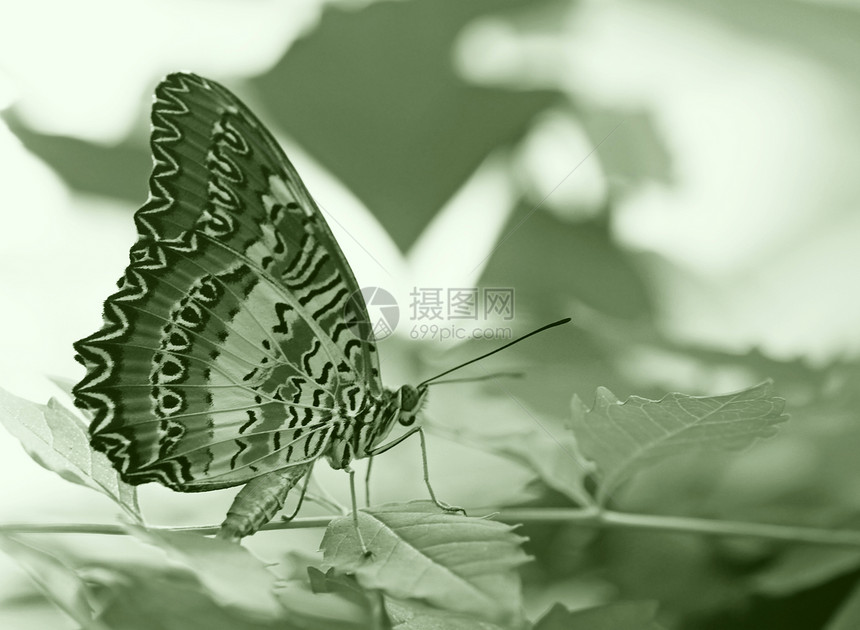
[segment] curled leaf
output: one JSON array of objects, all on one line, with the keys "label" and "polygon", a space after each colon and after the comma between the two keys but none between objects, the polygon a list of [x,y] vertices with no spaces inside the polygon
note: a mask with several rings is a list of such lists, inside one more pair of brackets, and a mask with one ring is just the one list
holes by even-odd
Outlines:
[{"label": "curled leaf", "polygon": [[641,468],[670,456],[697,448],[736,450],[746,447],[758,438],[766,438],[775,434],[779,424],[788,418],[783,413],[785,401],[773,395],[772,383],[768,381],[735,393],[718,396],[698,397],[675,393],[656,401],[633,396],[621,403],[608,389],[598,388],[594,406],[589,411],[576,395],[572,402],[572,421],[573,429],[584,454],[595,462],[599,479],[598,501],[603,503],[618,486]]},{"label": "curled leaf", "polygon": [[12,435],[16,437],[30,456],[43,467],[56,473],[66,480],[98,490],[112,499],[130,516],[137,522],[142,522],[135,488],[124,482],[106,457],[90,447],[87,428],[81,420],[52,398],[47,405],[40,405],[18,397],[0,389],[0,421]]}]

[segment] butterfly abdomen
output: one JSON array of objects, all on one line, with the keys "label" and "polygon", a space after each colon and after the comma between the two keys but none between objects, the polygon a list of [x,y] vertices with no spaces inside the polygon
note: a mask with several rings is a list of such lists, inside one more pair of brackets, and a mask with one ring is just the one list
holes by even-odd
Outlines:
[{"label": "butterfly abdomen", "polygon": [[217,536],[227,540],[236,541],[257,531],[272,519],[283,506],[289,492],[309,471],[313,464],[303,464],[265,474],[252,480],[240,490],[230,508]]}]

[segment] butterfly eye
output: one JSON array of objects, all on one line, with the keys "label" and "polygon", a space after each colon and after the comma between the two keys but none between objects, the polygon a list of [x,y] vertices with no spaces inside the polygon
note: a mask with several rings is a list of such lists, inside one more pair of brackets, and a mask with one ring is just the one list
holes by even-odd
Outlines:
[{"label": "butterfly eye", "polygon": [[401,413],[397,421],[403,426],[411,426],[415,421],[417,415],[410,413]]},{"label": "butterfly eye", "polygon": [[401,413],[414,411],[419,401],[419,397],[415,388],[408,385],[402,386],[398,392],[398,402]]}]

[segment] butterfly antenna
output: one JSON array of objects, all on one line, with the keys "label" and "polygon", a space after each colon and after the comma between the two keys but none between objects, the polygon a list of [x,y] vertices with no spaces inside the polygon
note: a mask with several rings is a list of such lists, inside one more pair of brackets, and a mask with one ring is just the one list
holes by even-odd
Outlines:
[{"label": "butterfly antenna", "polygon": [[543,326],[520,337],[496,349],[468,361],[445,371],[418,384],[417,388],[429,384],[433,381],[459,369],[486,358],[528,338],[551,328],[565,324],[572,320],[568,317]]},{"label": "butterfly antenna", "polygon": [[520,378],[525,375],[521,372],[499,372],[476,377],[470,377],[447,379],[430,383],[434,385],[470,382],[476,382],[499,378]]}]

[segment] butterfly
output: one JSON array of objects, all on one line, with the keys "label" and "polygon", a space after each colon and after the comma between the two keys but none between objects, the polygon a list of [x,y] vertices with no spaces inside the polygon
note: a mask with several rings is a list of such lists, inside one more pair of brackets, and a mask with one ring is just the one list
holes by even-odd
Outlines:
[{"label": "butterfly", "polygon": [[[150,143],[154,162],[147,201],[133,216],[139,234],[116,292],[105,300],[101,330],[73,344],[88,373],[73,389],[75,404],[93,417],[89,430],[91,447],[105,454],[125,482],[136,485],[155,481],[179,492],[198,492],[243,485],[218,535],[234,541],[256,532],[281,509],[288,493],[322,457],[334,468],[349,471],[355,512],[352,460],[377,455],[418,431],[425,442],[418,416],[426,400],[429,381],[393,390],[383,387],[371,321],[353,272],[319,209],[294,168],[268,130],[236,96],[216,82],[188,73],[173,73],[156,86]],[[397,439],[383,443],[397,424],[409,429]],[[443,509],[455,510],[437,500],[427,481],[432,499]]]},{"label": "butterfly", "polygon": [[[404,386],[394,392],[381,386],[376,345],[357,282],[326,221],[295,170],[267,129],[238,98],[220,84],[186,72],[168,75],[156,88],[152,116],[151,148],[154,160],[149,199],[134,215],[139,238],[130,251],[130,262],[114,293],[105,302],[103,328],[73,345],[88,373],[73,391],[76,404],[94,417],[89,429],[93,448],[106,454],[125,482],[135,485],[154,481],[181,492],[205,491],[255,482],[250,503],[276,495],[276,505],[315,460],[325,456],[334,468],[347,469],[354,458],[371,456],[396,423],[412,426],[427,394],[427,387]],[[227,525],[231,539],[249,535],[268,517],[254,511]]]}]

